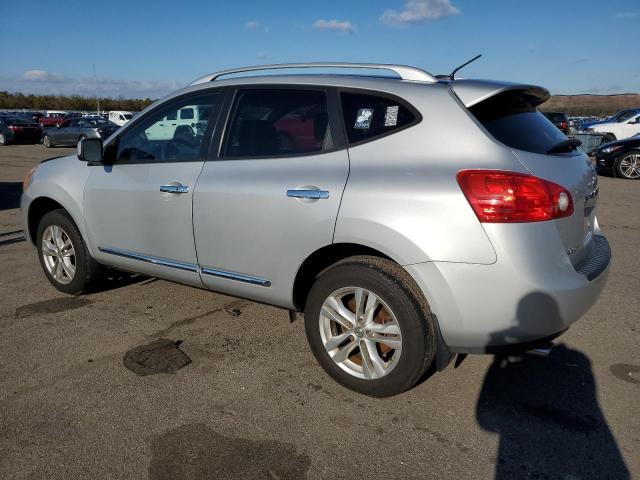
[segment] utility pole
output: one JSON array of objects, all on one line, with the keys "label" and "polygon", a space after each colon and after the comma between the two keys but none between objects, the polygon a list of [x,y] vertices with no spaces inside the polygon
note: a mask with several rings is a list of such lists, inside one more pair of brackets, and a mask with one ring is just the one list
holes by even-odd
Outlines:
[{"label": "utility pole", "polygon": [[98,92],[97,81],[95,65],[95,63],[93,64],[94,84],[95,93],[97,105],[97,115],[100,116],[100,108]]}]

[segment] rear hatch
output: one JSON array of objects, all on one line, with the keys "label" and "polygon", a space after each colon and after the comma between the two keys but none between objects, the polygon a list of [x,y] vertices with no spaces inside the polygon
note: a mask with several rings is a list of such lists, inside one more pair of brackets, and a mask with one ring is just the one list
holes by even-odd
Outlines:
[{"label": "rear hatch", "polygon": [[548,91],[538,86],[468,80],[457,80],[452,83],[452,88],[464,104],[494,139],[510,148],[518,160],[532,175],[558,184],[571,192],[575,212],[569,217],[553,220],[573,265],[577,264],[588,255],[594,230],[598,189],[597,175],[587,155],[580,150],[536,108],[550,97]]}]

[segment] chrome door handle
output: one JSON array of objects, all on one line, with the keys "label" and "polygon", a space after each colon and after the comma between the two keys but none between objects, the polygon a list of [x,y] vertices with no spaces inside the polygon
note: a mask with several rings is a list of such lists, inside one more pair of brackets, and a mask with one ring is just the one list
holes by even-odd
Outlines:
[{"label": "chrome door handle", "polygon": [[329,191],[310,189],[289,189],[286,196],[294,198],[313,199],[329,199]]},{"label": "chrome door handle", "polygon": [[171,184],[169,185],[164,185],[160,186],[160,192],[171,193],[181,194],[182,193],[188,193],[189,191],[189,186]]}]

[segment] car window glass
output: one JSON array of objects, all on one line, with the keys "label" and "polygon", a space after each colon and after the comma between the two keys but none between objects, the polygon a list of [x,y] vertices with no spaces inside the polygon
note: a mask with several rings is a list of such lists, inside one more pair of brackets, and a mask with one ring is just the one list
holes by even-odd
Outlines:
[{"label": "car window glass", "polygon": [[398,100],[383,96],[346,92],[341,92],[341,99],[345,125],[349,143],[353,144],[362,141],[367,140],[399,130],[415,122],[416,118],[409,108]]},{"label": "car window glass", "polygon": [[471,107],[470,111],[495,139],[512,148],[530,152],[544,154],[559,143],[566,141],[567,137],[540,112],[527,101],[525,97],[516,93],[507,92],[490,98]]},{"label": "car window glass", "polygon": [[61,128],[65,128],[70,126],[71,124],[71,120],[69,119],[70,120],[65,120],[65,121],[61,123]]},{"label": "car window glass", "polygon": [[[221,94],[217,92],[195,96],[176,101],[151,113],[122,135],[118,143],[117,161],[127,162],[170,161],[188,161],[200,158],[200,152],[209,121],[214,119],[220,105]],[[209,112],[209,116],[200,118],[197,123],[192,120],[168,122],[169,117],[177,118],[177,112],[185,107],[193,110],[202,109]]]},{"label": "car window glass", "polygon": [[167,114],[166,119],[169,120],[176,120],[177,118],[177,110],[174,110]]},{"label": "car window glass", "polygon": [[180,119],[184,120],[187,119],[193,119],[194,117],[194,109],[192,108],[184,108],[180,110]]},{"label": "car window glass", "polygon": [[235,102],[234,114],[231,122],[225,150],[225,156],[236,157],[278,156],[295,155],[324,151],[333,147],[328,119],[326,95],[323,91],[276,89],[277,90],[258,89],[239,92]]},{"label": "car window glass", "polygon": [[635,115],[635,113],[633,112],[621,112],[623,113],[619,114],[616,121],[619,123],[621,123],[627,120]]}]

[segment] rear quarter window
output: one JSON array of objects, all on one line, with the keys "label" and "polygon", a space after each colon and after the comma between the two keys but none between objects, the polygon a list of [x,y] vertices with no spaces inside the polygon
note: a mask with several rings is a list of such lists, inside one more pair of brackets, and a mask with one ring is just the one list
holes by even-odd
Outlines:
[{"label": "rear quarter window", "polygon": [[493,97],[471,107],[470,111],[495,139],[511,148],[541,154],[545,154],[553,147],[563,141],[568,140],[566,136],[548,119],[524,98],[516,93],[507,92]]},{"label": "rear quarter window", "polygon": [[365,93],[342,92],[340,93],[343,114],[348,141],[350,145],[370,140],[396,132],[420,122],[419,114],[404,101],[388,96]]}]

